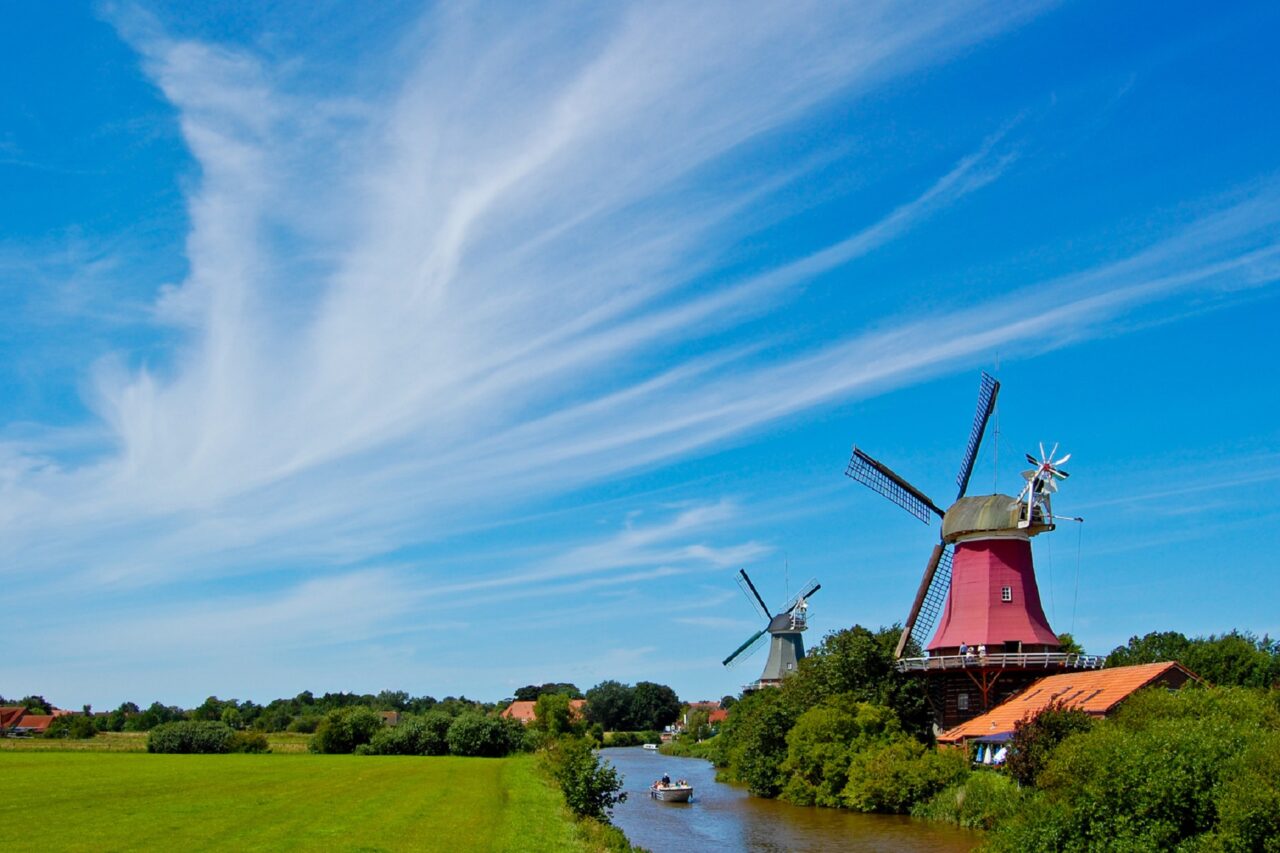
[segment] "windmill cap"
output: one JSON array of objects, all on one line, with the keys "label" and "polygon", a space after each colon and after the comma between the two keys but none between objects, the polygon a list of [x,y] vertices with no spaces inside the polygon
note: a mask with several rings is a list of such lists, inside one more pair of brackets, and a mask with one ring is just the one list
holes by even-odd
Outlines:
[{"label": "windmill cap", "polygon": [[1021,505],[1016,497],[1002,494],[961,498],[946,511],[942,524],[942,537],[945,542],[952,543],[962,538],[985,533],[998,533],[1031,536],[1054,529],[1054,524],[1044,524],[1039,506],[1034,509],[1033,522],[1028,528],[1018,529]]}]

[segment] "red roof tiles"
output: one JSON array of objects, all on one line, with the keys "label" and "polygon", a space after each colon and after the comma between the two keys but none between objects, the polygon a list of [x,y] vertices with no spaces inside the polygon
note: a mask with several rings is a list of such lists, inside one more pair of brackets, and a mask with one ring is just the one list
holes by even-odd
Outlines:
[{"label": "red roof tiles", "polygon": [[956,743],[972,738],[1013,731],[1016,722],[1034,715],[1059,698],[1067,707],[1079,709],[1096,716],[1104,716],[1139,689],[1156,684],[1179,688],[1189,680],[1198,680],[1196,676],[1176,661],[1150,664],[1075,672],[1045,677],[1033,683],[1023,691],[987,712],[942,733],[938,738],[938,743]]}]

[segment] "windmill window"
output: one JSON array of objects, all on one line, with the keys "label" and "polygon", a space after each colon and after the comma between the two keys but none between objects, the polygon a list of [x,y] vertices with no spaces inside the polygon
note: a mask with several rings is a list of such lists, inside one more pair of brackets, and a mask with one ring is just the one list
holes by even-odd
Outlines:
[{"label": "windmill window", "polygon": [[1003,586],[1001,589],[1001,602],[1012,602],[1012,590],[1010,586]]},{"label": "windmill window", "polygon": [[960,693],[957,697],[957,709],[963,711],[969,708],[968,693]]}]

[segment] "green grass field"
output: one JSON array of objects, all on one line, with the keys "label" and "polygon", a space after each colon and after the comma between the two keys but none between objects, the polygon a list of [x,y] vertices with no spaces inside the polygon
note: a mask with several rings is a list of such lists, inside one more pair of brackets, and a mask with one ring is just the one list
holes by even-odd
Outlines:
[{"label": "green grass field", "polygon": [[0,848],[18,850],[344,850],[553,851],[587,849],[557,792],[540,777],[531,756],[497,759],[295,755],[158,755],[121,751],[0,750],[0,777],[9,781],[5,798],[0,799]]}]

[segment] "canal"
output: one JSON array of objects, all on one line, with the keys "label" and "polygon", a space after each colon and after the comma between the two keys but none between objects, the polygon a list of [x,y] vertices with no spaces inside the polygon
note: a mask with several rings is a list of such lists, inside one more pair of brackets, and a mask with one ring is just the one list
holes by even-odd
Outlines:
[{"label": "canal", "polygon": [[[765,853],[789,853],[803,851],[916,851],[932,853],[957,853],[971,850],[981,842],[981,835],[952,827],[899,816],[865,815],[842,810],[800,807],[777,801],[752,797],[742,788],[716,782],[714,768],[701,759],[667,757],[638,747],[605,749],[600,752],[622,773],[628,799],[614,810],[613,822],[624,831],[632,843],[658,853],[673,851],[761,851]],[[648,796],[649,785],[664,774],[687,781],[694,786],[694,801],[688,805],[656,802]]]}]

